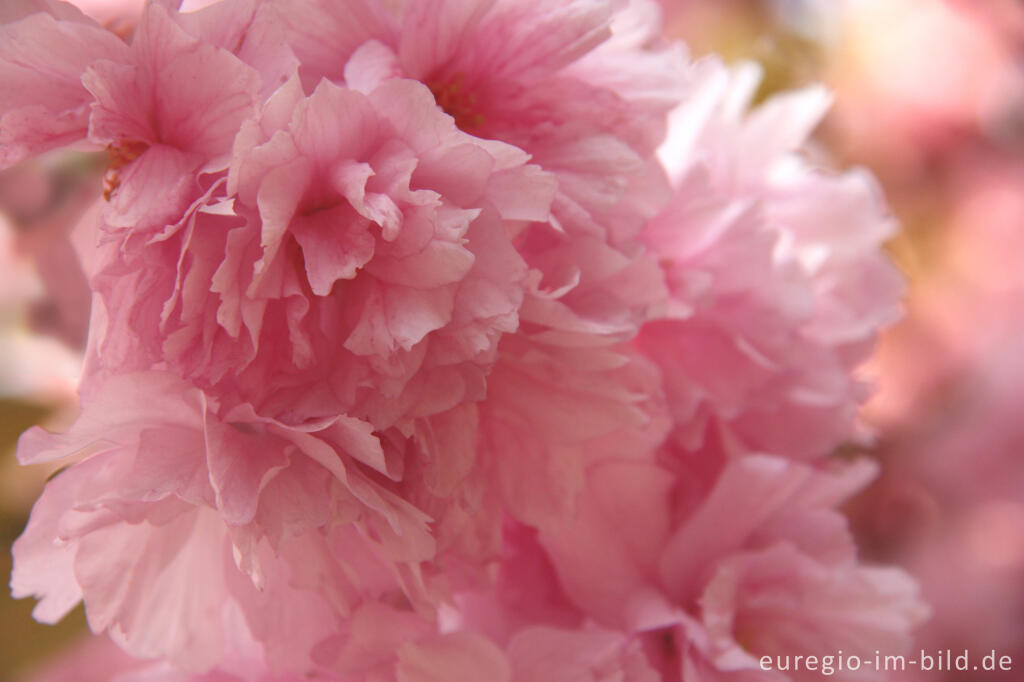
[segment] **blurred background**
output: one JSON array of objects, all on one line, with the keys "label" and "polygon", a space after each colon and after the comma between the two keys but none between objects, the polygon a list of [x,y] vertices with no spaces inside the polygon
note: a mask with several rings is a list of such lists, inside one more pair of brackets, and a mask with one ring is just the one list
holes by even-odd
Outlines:
[{"label": "blurred background", "polygon": [[[834,92],[834,109],[814,137],[821,154],[837,167],[865,166],[877,174],[903,230],[887,247],[908,280],[905,319],[886,333],[866,371],[877,387],[863,414],[878,436],[866,454],[882,461],[882,475],[848,510],[866,559],[903,565],[919,579],[934,615],[919,634],[919,648],[1006,654],[1014,657],[1016,672],[908,672],[893,679],[968,682],[983,679],[1024,680],[1024,4],[1018,0],[664,0],[667,35],[687,41],[694,56],[717,52],[730,62],[753,59],[766,73],[759,96],[824,81]],[[0,173],[0,574],[6,584],[10,569],[10,545],[23,529],[31,505],[52,470],[18,467],[12,455],[18,433],[34,423],[58,427],[75,416],[74,387],[85,339],[89,298],[69,232],[100,188],[106,157],[62,152]],[[105,676],[84,675],[88,661],[53,663],[58,652],[71,651],[86,625],[80,609],[55,628],[31,621],[32,600],[13,601],[0,589],[0,682],[30,679],[54,665],[63,665],[63,679],[85,682]],[[75,4],[126,37],[141,0],[84,0]]]}]

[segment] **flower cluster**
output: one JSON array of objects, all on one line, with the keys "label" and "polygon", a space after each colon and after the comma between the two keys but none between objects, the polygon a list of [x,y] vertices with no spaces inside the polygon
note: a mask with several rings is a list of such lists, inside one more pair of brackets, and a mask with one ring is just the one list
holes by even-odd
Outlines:
[{"label": "flower cluster", "polygon": [[90,626],[147,663],[123,680],[336,680],[350,682],[518,682],[783,679],[758,667],[759,656],[792,650],[899,650],[923,613],[912,582],[899,571],[862,565],[838,507],[872,478],[873,466],[827,457],[836,447],[860,437],[855,412],[866,391],[852,373],[896,311],[901,284],[878,248],[893,228],[869,176],[813,168],[800,149],[828,103],[816,88],[749,106],[758,74],[687,56],[663,38],[654,0],[221,0],[193,13],[156,0],[141,11],[130,44],[61,2],[18,0],[0,14],[0,162],[7,165],[56,147],[104,150],[109,157],[101,198],[77,230],[94,300],[78,421],[64,434],[30,430],[19,443],[20,462],[70,462],[47,486],[14,550],[13,592],[40,598],[35,617],[53,623],[83,600]]}]

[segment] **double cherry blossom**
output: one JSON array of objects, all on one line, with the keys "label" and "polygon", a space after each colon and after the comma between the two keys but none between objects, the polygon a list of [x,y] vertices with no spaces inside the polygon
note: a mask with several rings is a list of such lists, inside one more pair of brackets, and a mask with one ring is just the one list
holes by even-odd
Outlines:
[{"label": "double cherry blossom", "polygon": [[223,0],[189,13],[170,0],[146,3],[128,43],[63,2],[16,0],[0,17],[0,160],[6,166],[56,147],[107,155],[102,193],[76,230],[94,299],[79,419],[62,435],[33,428],[19,442],[19,461],[68,464],[49,482],[14,550],[13,592],[37,597],[36,618],[53,623],[83,600],[90,625],[137,659],[118,680],[332,680],[378,682],[785,680],[758,667],[758,656],[805,648],[901,648],[925,612],[907,575],[861,564],[838,507],[873,477],[872,465],[829,458],[834,448],[864,436],[855,416],[867,389],[854,375],[880,328],[895,319],[901,283],[879,248],[893,228],[870,176],[816,169],[801,152],[828,102],[819,89],[784,95],[751,109],[756,73],[687,54],[661,38],[658,4],[644,0]]}]

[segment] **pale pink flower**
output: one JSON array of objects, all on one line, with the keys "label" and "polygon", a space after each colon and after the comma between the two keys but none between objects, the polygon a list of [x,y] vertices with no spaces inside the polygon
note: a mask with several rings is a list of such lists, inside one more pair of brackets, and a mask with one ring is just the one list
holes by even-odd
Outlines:
[{"label": "pale pink flower", "polygon": [[[110,244],[94,282],[100,295],[91,355],[92,381],[130,368],[143,369],[164,364],[228,404],[250,403],[257,413],[295,426],[339,415],[366,420],[380,437],[388,486],[434,519],[439,552],[481,561],[495,552],[501,508],[476,460],[478,415],[472,404],[485,396],[485,381],[503,335],[516,331],[527,272],[507,233],[530,220],[546,221],[555,181],[510,145],[469,137],[436,107],[428,89],[412,80],[392,79],[361,93],[324,81],[306,98],[294,79],[276,92],[258,117],[242,126],[226,185],[219,180],[161,240],[127,252]],[[443,573],[426,566],[427,576],[448,582]],[[349,128],[333,128],[334,120],[349,120]]]},{"label": "pale pink flower", "polygon": [[148,6],[134,35],[131,57],[118,60],[99,60],[88,66],[81,80],[94,96],[89,128],[89,141],[109,148],[112,160],[105,191],[111,205],[104,218],[109,228],[129,228],[133,233],[148,228],[158,230],[178,220],[200,192],[196,172],[220,170],[226,166],[236,133],[243,120],[254,113],[260,81],[258,73],[235,56],[186,32],[162,6],[156,2]]},{"label": "pale pink flower", "polygon": [[398,76],[416,78],[431,88],[436,100],[463,129],[477,136],[510,142],[531,154],[533,161],[559,179],[550,224],[533,224],[516,237],[517,250],[542,277],[523,310],[524,319],[541,327],[554,326],[558,335],[583,337],[604,334],[613,342],[625,340],[664,296],[656,268],[644,259],[634,237],[669,191],[652,153],[664,135],[664,115],[678,102],[687,78],[682,51],[664,46],[658,36],[658,14],[652,3],[637,1],[623,8],[612,2],[508,0],[436,3],[412,0],[384,5],[356,0],[338,3],[279,1],[280,21],[290,27],[293,48],[301,59],[304,82],[313,83],[322,76],[363,89],[365,83]]},{"label": "pale pink flower", "polygon": [[[90,623],[135,656],[160,660],[122,680],[287,682],[314,676],[348,682],[645,682],[759,676],[756,656],[800,647],[900,645],[921,613],[905,575],[861,566],[838,506],[871,478],[871,466],[798,463],[851,437],[862,388],[850,375],[893,308],[898,285],[877,247],[891,230],[869,181],[859,174],[826,177],[797,156],[826,102],[817,89],[774,100],[747,115],[753,80],[708,61],[688,69],[683,52],[662,43],[654,1],[228,0],[182,14],[174,1],[148,3],[129,46],[97,37],[98,27],[56,5],[20,0],[2,30],[13,36],[68,35],[83,46],[54,67],[37,49],[24,58],[0,49],[0,87],[56,70],[54,81],[0,102],[0,114],[20,126],[32,106],[64,126],[48,137],[23,124],[2,152],[13,159],[59,144],[106,146],[111,154],[104,204],[94,208],[78,238],[95,295],[81,419],[63,436],[31,430],[18,448],[23,463],[65,458],[72,463],[50,481],[15,549],[14,595],[38,595],[37,618],[51,623],[83,600]],[[682,101],[665,145],[666,115]]]},{"label": "pale pink flower", "polygon": [[[483,397],[483,380],[501,334],[516,330],[526,268],[509,241],[504,220],[545,219],[553,180],[526,163],[526,154],[506,145],[478,140],[461,132],[435,106],[428,90],[414,81],[393,80],[365,95],[323,81],[307,99],[293,80],[268,101],[262,116],[241,128],[226,189],[215,186],[188,214],[169,241],[144,248],[128,260],[113,250],[96,282],[107,310],[119,315],[94,353],[101,364],[121,355],[112,349],[128,335],[139,338],[139,348],[126,349],[113,365],[167,363],[179,373],[227,399],[251,402],[260,413],[295,421],[344,413],[368,419],[380,430],[402,420],[434,414]],[[123,301],[125,280],[151,293]],[[331,127],[334,120],[349,120],[346,128]]]},{"label": "pale pink flower", "polygon": [[[271,25],[251,28],[257,6],[247,0],[232,0],[191,14],[181,14],[159,2],[148,3],[138,20],[130,46],[65,3],[19,2],[21,13],[13,14],[0,29],[11,37],[0,54],[0,87],[13,94],[0,101],[4,123],[0,154],[5,165],[53,147],[68,145],[83,149],[106,149],[110,157],[104,187],[103,232],[123,241],[158,231],[181,220],[185,210],[211,186],[217,173],[227,168],[234,138],[243,120],[256,113],[258,96],[264,96],[282,84],[295,67],[295,60]],[[36,41],[62,46],[58,51],[36,46]]]},{"label": "pale pink flower", "polygon": [[164,373],[127,374],[110,380],[93,395],[81,417],[66,434],[54,436],[37,429],[23,436],[18,455],[23,464],[73,456],[81,459],[51,480],[34,510],[28,529],[15,545],[14,594],[41,596],[34,615],[44,622],[55,622],[82,598],[93,631],[107,630],[132,655],[167,658],[184,669],[204,670],[219,662],[223,645],[221,615],[228,604],[237,601],[274,667],[298,671],[310,669],[311,648],[336,630],[339,620],[362,601],[406,590],[410,599],[419,600],[414,574],[401,568],[432,557],[434,546],[424,515],[365,473],[359,462],[386,474],[385,456],[369,425],[344,416],[293,427],[256,416],[246,404],[222,411],[216,400]]},{"label": "pale pink flower", "polygon": [[859,434],[855,413],[867,390],[852,374],[873,345],[877,330],[897,318],[900,279],[878,247],[894,230],[871,177],[858,171],[837,175],[818,170],[800,157],[800,146],[825,110],[828,98],[818,88],[776,97],[748,113],[748,104],[759,75],[750,69],[730,72],[715,61],[703,62],[694,97],[673,113],[674,130],[660,153],[675,180],[676,194],[645,232],[646,243],[664,268],[674,304],[667,319],[647,325],[636,343],[664,369],[679,440],[691,448],[699,448],[710,425],[725,429],[730,447],[742,451],[763,451],[798,457],[818,456]]},{"label": "pale pink flower", "polygon": [[478,631],[499,643],[510,642],[510,662],[545,680],[542,665],[573,680],[572,674],[619,675],[624,679],[775,680],[806,679],[762,672],[759,657],[836,650],[872,657],[876,649],[898,654],[907,649],[909,631],[925,615],[912,581],[904,572],[859,564],[845,520],[835,508],[867,483],[875,469],[867,462],[821,470],[777,457],[753,456],[710,464],[698,462],[676,471],[645,458],[600,460],[590,465],[575,514],[538,531],[519,524],[505,524],[503,553],[493,588],[456,594],[457,610],[441,621],[451,628]]},{"label": "pale pink flower", "polygon": [[[761,670],[759,658],[839,652],[872,660],[876,651],[889,655],[902,655],[910,650],[910,628],[921,621],[925,613],[915,594],[914,581],[901,570],[855,566],[832,567],[806,555],[792,545],[783,543],[761,552],[743,553],[723,563],[701,597],[703,620],[709,639],[709,648],[703,653],[721,669]],[[820,671],[802,670],[788,675],[793,681],[818,679]],[[868,670],[852,677],[856,679],[886,679],[886,672]]]},{"label": "pale pink flower", "polygon": [[46,150],[79,142],[86,137],[89,123],[91,95],[82,82],[83,71],[91,62],[103,59],[122,61],[128,59],[129,49],[117,36],[102,28],[71,5],[61,2],[16,0],[5,4],[0,19],[0,103],[0,167],[5,167]]},{"label": "pale pink flower", "polygon": [[[2,27],[10,37],[0,58],[0,81],[5,92],[15,93],[0,103],[6,138],[0,139],[6,164],[54,146],[77,145],[106,147],[112,157],[104,194],[112,202],[105,218],[111,227],[158,228],[177,219],[200,192],[194,175],[202,167],[212,171],[227,158],[240,123],[254,111],[261,74],[222,48],[191,35],[176,20],[178,15],[153,2],[143,14],[130,47],[86,18],[63,9],[57,17],[41,11]],[[62,46],[54,52],[47,45]]]},{"label": "pale pink flower", "polygon": [[899,654],[909,645],[908,633],[925,615],[912,581],[903,572],[859,565],[845,521],[834,508],[866,483],[874,469],[865,463],[832,471],[818,470],[777,457],[752,456],[709,465],[700,462],[676,472],[648,461],[606,461],[591,467],[576,518],[540,534],[540,541],[552,561],[566,596],[585,614],[605,626],[622,629],[649,638],[651,661],[668,675],[694,667],[708,667],[707,680],[722,672],[746,670],[760,674],[759,656],[840,649],[873,656],[876,648]]}]

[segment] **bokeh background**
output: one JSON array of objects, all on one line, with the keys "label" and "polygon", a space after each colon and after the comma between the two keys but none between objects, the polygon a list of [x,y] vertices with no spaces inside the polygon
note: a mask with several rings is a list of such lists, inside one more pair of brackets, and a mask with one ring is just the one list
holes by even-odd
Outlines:
[{"label": "bokeh background", "polygon": [[[833,111],[815,134],[815,154],[839,167],[864,166],[876,173],[903,228],[887,247],[908,280],[905,319],[886,333],[865,372],[877,389],[863,413],[877,438],[863,454],[882,461],[882,476],[847,509],[866,559],[903,565],[918,578],[934,612],[919,634],[919,648],[1013,655],[1015,672],[908,672],[893,679],[946,681],[1024,680],[1024,3],[1020,0],[664,0],[667,35],[686,40],[694,57],[716,52],[730,62],[755,61],[765,70],[759,98],[786,89],[823,81],[834,91]],[[33,423],[59,428],[75,416],[74,384],[85,340],[89,297],[74,251],[71,229],[101,187],[104,156],[61,153],[0,172],[0,575],[6,583],[10,568],[10,545],[19,534],[50,470],[18,467],[12,454],[18,434]],[[31,621],[31,600],[13,601],[0,589],[0,682],[48,677],[84,682],[104,680],[106,673],[74,655],[86,623],[80,608],[55,628]],[[75,4],[126,37],[142,0],[83,0]]]}]

